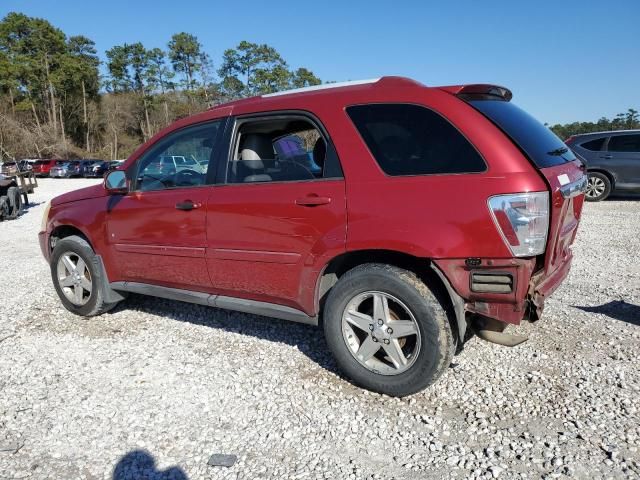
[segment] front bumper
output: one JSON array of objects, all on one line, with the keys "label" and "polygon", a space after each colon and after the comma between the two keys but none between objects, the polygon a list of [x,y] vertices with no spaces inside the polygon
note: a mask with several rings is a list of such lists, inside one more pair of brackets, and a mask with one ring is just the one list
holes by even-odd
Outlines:
[{"label": "front bumper", "polygon": [[42,231],[38,233],[38,238],[41,251],[44,257],[49,263],[50,259],[50,252],[47,232]]},{"label": "front bumper", "polygon": [[[572,258],[570,253],[555,271],[548,273],[543,270],[534,273],[536,266],[536,258],[522,259],[517,258],[507,259],[480,259],[480,264],[469,268],[464,259],[433,260],[447,278],[455,291],[464,300],[464,311],[472,314],[476,314],[510,324],[518,325],[524,318],[536,320],[542,315],[545,299],[552,294],[567,276],[569,272]],[[507,274],[513,278],[513,287],[510,293],[480,293],[472,291],[471,273],[490,274]]]}]

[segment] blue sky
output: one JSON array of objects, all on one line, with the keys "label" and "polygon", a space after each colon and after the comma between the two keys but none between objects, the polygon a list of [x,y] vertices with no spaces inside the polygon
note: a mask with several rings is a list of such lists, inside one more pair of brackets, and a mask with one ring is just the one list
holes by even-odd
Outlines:
[{"label": "blue sky", "polygon": [[292,67],[306,66],[324,80],[362,79],[394,74],[411,77],[428,85],[471,83],[495,83],[507,86],[514,92],[514,101],[542,121],[550,123],[595,120],[602,116],[612,116],[631,107],[640,109],[640,0],[594,1],[466,1],[332,1],[200,1],[120,0],[98,1],[1,0],[0,15],[13,11],[46,18],[69,35],[84,34],[95,41],[101,54],[112,45],[140,41],[148,48],[165,47],[172,34],[183,31],[195,34],[218,67],[223,50],[245,40],[273,45]]}]

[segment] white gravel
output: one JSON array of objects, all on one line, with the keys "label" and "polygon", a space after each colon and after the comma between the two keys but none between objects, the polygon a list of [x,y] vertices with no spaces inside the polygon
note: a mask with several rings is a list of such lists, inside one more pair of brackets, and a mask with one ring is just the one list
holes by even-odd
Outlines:
[{"label": "white gravel", "polygon": [[[532,336],[526,344],[510,349],[472,340],[435,387],[407,399],[393,399],[358,389],[339,377],[319,331],[311,327],[147,297],[133,296],[111,313],[91,320],[68,314],[58,300],[36,240],[45,201],[57,194],[95,182],[91,180],[43,180],[32,198],[34,205],[15,221],[0,223],[0,479],[82,479],[353,478],[638,478],[640,474],[640,373],[637,362],[640,346],[640,203],[630,199],[587,205],[575,249],[575,262],[570,277],[548,303],[543,321],[522,328]],[[207,466],[213,453],[236,454],[239,461],[231,468]]]}]

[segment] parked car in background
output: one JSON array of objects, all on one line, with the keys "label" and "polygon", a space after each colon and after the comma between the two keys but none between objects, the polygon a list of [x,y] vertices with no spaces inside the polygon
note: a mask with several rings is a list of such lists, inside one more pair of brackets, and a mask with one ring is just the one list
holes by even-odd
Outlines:
[{"label": "parked car in background", "polygon": [[114,170],[123,165],[125,161],[126,160],[114,160],[110,162],[109,163],[109,170]]},{"label": "parked car in background", "polygon": [[640,130],[624,130],[583,134],[570,137],[565,142],[582,160],[586,167],[589,179],[586,197],[587,201],[600,201],[605,199],[612,193],[640,193]]},{"label": "parked car in background", "polygon": [[78,176],[80,176],[85,177],[88,170],[100,160],[92,159],[82,159],[84,160],[80,160],[80,170]]},{"label": "parked car in background", "polygon": [[0,173],[7,176],[15,175],[18,171],[19,170],[17,162],[13,161],[6,161],[8,162],[3,162],[0,168]]},{"label": "parked car in background", "polygon": [[58,164],[63,162],[62,160],[52,159],[41,159],[43,160],[38,160],[33,164],[32,171],[36,176],[41,177],[45,177],[49,176],[51,168],[52,168]]},{"label": "parked car in background", "polygon": [[69,162],[67,169],[66,176],[70,178],[73,177],[83,177],[88,168],[96,162],[95,160],[74,160]]},{"label": "parked car in background", "polygon": [[86,167],[84,174],[85,177],[102,177],[108,170],[109,172],[110,162],[99,160]]},{"label": "parked car in background", "polygon": [[157,158],[148,166],[148,175],[152,175],[159,177],[174,174],[178,172],[189,171],[199,175],[208,168],[208,164],[204,165],[192,158],[181,155],[165,155]]},{"label": "parked car in background", "polygon": [[17,162],[18,167],[19,171],[24,172],[28,172],[32,171],[32,169],[34,161],[29,159],[22,159]]},{"label": "parked car in background", "polygon": [[[541,319],[545,301],[568,275],[573,256],[571,248],[581,215],[587,178],[572,151],[546,127],[510,102],[512,95],[507,88],[489,85],[461,85],[430,88],[409,79],[389,77],[374,80],[325,85],[241,100],[176,122],[154,141],[130,157],[119,170],[109,172],[103,183],[55,197],[45,211],[39,241],[62,305],[82,317],[98,315],[114,307],[129,291],[322,326],[326,341],[339,366],[357,385],[393,396],[412,394],[435,382],[473,332],[488,341],[513,347],[527,338],[505,332],[507,325]],[[207,169],[199,172],[196,162],[211,159]],[[312,139],[311,159],[304,147]]]},{"label": "parked car in background", "polygon": [[59,162],[50,169],[49,174],[50,178],[68,178],[69,176],[71,162],[67,161],[63,162]]}]

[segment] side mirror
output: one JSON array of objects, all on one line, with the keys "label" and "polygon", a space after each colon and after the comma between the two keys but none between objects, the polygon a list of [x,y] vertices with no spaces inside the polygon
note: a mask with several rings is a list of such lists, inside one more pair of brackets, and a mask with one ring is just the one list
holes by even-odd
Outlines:
[{"label": "side mirror", "polygon": [[104,187],[110,195],[124,194],[128,193],[128,184],[125,172],[121,170],[115,170],[110,172],[105,176],[104,183]]}]

